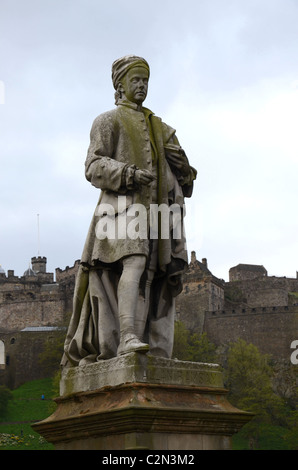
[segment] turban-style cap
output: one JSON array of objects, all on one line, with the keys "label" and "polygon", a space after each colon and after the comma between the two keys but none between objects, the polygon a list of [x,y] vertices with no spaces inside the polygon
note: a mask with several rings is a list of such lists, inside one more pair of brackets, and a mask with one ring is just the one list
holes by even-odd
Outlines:
[{"label": "turban-style cap", "polygon": [[121,80],[125,75],[131,68],[139,66],[143,67],[147,69],[149,76],[150,74],[150,70],[149,65],[146,60],[141,57],[136,56],[132,55],[128,55],[116,60],[112,65],[112,79],[115,90],[117,90],[118,85]]}]

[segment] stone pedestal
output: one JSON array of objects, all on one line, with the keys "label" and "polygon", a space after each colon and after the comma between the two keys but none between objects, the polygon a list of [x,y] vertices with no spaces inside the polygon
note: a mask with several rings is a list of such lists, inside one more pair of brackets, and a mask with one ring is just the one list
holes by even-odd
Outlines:
[{"label": "stone pedestal", "polygon": [[50,417],[34,425],[34,429],[59,450],[126,450],[130,449],[167,450],[201,450],[230,449],[232,435],[251,419],[251,414],[235,409],[226,399],[227,392],[223,387],[223,379],[218,365],[170,360],[137,353],[131,353],[121,357],[89,365],[63,370],[60,386],[60,397],[56,399],[57,409]]}]

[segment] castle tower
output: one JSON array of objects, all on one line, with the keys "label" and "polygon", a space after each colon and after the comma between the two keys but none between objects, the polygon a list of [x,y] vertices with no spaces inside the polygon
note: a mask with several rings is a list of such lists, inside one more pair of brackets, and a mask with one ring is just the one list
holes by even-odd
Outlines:
[{"label": "castle tower", "polygon": [[262,277],[267,277],[267,270],[261,265],[239,264],[237,266],[230,268],[229,273],[229,282],[244,280],[244,281],[249,280],[256,279]]},{"label": "castle tower", "polygon": [[33,257],[31,260],[32,268],[33,270],[36,274],[41,273],[46,273],[46,267],[47,259],[48,258],[39,256],[37,257]]}]

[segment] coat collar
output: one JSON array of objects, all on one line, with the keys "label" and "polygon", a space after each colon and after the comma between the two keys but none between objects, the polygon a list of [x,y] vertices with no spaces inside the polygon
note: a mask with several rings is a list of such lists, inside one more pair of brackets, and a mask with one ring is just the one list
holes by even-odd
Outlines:
[{"label": "coat collar", "polygon": [[[138,109],[138,105],[126,99],[119,99],[117,105],[118,106],[123,106],[128,107],[135,110],[136,111],[140,112]],[[154,114],[150,109],[143,107],[142,106],[141,112],[143,112],[144,113],[146,118],[147,118],[152,115],[154,115]]]}]

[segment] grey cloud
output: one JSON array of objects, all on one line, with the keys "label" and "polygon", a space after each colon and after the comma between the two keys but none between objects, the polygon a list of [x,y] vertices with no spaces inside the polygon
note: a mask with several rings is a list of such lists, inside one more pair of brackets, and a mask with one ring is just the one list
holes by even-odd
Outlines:
[{"label": "grey cloud", "polygon": [[[202,233],[191,233],[189,249],[198,250],[198,257],[208,257],[215,275],[226,277],[229,263],[251,261],[264,264],[271,274],[291,275],[296,269],[293,252],[298,246],[289,237],[296,225],[288,222],[295,209],[296,192],[287,190],[286,178],[293,185],[294,164],[289,162],[287,154],[280,155],[280,160],[285,159],[289,175],[277,164],[270,167],[271,184],[265,184],[266,194],[261,191],[262,181],[266,182],[266,173],[253,181],[253,176],[261,170],[265,173],[271,147],[258,148],[260,136],[253,136],[249,150],[246,141],[222,135],[216,113],[221,113],[225,118],[257,112],[257,101],[264,102],[262,82],[268,81],[268,99],[286,92],[298,77],[296,54],[298,13],[296,3],[290,0],[238,1],[207,0],[165,1],[148,4],[145,9],[137,1],[59,0],[3,0],[1,4],[0,31],[0,78],[5,84],[5,104],[0,106],[0,162],[1,166],[0,241],[0,264],[6,269],[14,269],[20,276],[28,266],[28,259],[37,252],[36,214],[40,213],[42,255],[47,256],[50,270],[72,264],[80,255],[98,194],[84,179],[84,164],[92,121],[100,113],[114,106],[113,89],[110,77],[112,60],[129,52],[145,56],[152,68],[149,93],[146,105],[176,128],[182,144],[188,151],[199,173],[192,205],[203,204],[202,225],[194,228]],[[261,198],[270,195],[276,201],[276,191],[282,186],[278,196],[283,203],[278,215],[269,211],[268,225],[278,232],[283,254],[282,260],[276,253],[274,236],[267,244],[271,249],[264,250],[265,243],[258,234],[261,218],[247,228],[247,211],[238,212],[233,219],[217,221],[217,201],[227,205],[231,194],[247,196],[255,190]],[[245,168],[243,185],[239,179],[242,158],[250,159]],[[250,110],[244,96],[253,96]]]}]

